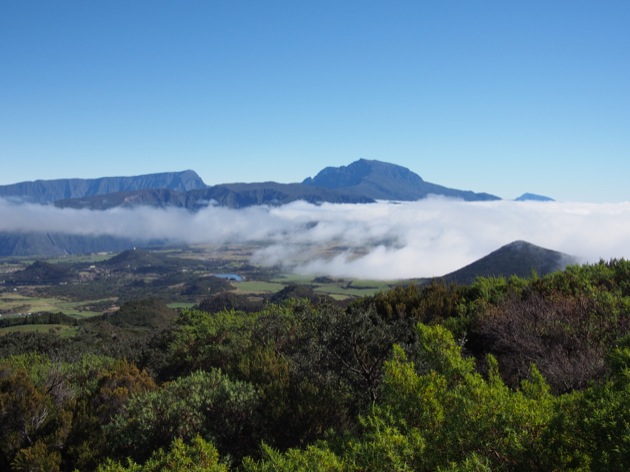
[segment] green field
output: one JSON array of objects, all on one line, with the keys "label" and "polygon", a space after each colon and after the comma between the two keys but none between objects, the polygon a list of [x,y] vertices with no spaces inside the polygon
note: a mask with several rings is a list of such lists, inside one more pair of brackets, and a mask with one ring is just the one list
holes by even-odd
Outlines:
[{"label": "green field", "polygon": [[283,289],[285,285],[281,283],[276,282],[254,281],[244,281],[232,284],[236,287],[236,293],[245,295],[254,294],[275,293]]},{"label": "green field", "polygon": [[346,285],[324,284],[317,284],[314,289],[316,292],[332,296],[335,298],[342,297],[346,298],[351,297],[359,297],[373,295],[379,292],[387,290],[392,286],[390,283],[382,282],[376,282],[367,284],[351,282]]},{"label": "green field", "polygon": [[114,301],[114,299],[108,299],[81,301],[70,301],[57,298],[48,298],[25,295],[13,292],[0,294],[0,315],[5,316],[12,316],[33,313],[40,313],[45,312],[56,313],[60,312],[72,316],[80,318],[94,316],[102,313],[96,312],[84,308],[92,304],[101,303],[109,300]]},{"label": "green field", "polygon": [[263,294],[276,293],[291,284],[297,284],[310,285],[318,293],[334,296],[339,299],[371,295],[386,290],[395,284],[391,282],[379,281],[350,281],[344,280],[325,283],[314,283],[313,278],[309,276],[304,276],[288,274],[275,278],[271,281],[246,281],[233,284],[236,288],[236,293],[241,294]]},{"label": "green field", "polygon": [[22,325],[0,328],[0,336],[2,336],[10,333],[21,332],[25,333],[29,332],[48,333],[48,332],[56,334],[62,337],[73,337],[77,332],[79,327],[57,324],[25,324],[27,325]]},{"label": "green field", "polygon": [[191,308],[196,305],[193,303],[189,303],[178,302],[174,303],[171,303],[167,304],[168,307],[174,309],[186,309]]},{"label": "green field", "polygon": [[[8,282],[0,284],[0,317],[7,318],[42,313],[61,313],[77,318],[84,318],[100,315],[127,301],[158,296],[174,309],[190,308],[228,288],[227,283],[210,283],[207,275],[214,273],[233,273],[244,277],[243,281],[230,283],[236,294],[247,296],[270,296],[291,285],[307,285],[317,293],[341,300],[373,295],[396,285],[398,281],[376,281],[297,274],[253,266],[248,263],[252,253],[258,246],[256,242],[250,245],[228,244],[166,249],[141,253],[126,254],[129,258],[128,267],[104,266],[99,263],[114,256],[106,253],[48,259],[49,264],[63,263],[68,275],[67,279],[53,280],[39,285],[37,277],[11,284],[12,274],[20,269],[26,269],[32,261],[28,259],[0,261],[0,270]],[[141,270],[129,270],[139,266]]]}]

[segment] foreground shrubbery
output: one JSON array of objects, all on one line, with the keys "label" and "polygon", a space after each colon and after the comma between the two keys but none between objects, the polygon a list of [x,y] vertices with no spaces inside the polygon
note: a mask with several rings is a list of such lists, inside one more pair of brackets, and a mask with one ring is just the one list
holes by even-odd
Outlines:
[{"label": "foreground shrubbery", "polygon": [[149,340],[144,329],[140,343],[125,336],[125,359],[113,357],[116,340],[103,352],[98,344],[51,343],[47,353],[45,336],[18,344],[7,335],[0,343],[7,354],[0,362],[0,470],[47,470],[154,471],[165,470],[433,470],[630,470],[630,264],[624,260],[577,267],[542,278],[481,279],[471,286],[445,286],[437,282],[422,289],[406,287],[362,299],[346,308],[296,299],[252,313],[225,311],[213,313],[186,309],[170,328],[157,330]]}]

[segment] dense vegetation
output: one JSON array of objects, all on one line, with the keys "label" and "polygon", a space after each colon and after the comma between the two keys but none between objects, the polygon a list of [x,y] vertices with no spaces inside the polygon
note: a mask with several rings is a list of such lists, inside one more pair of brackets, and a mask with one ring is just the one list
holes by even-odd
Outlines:
[{"label": "dense vegetation", "polygon": [[477,471],[630,470],[630,261],[614,260],[574,267],[542,277],[482,278],[467,286],[436,282],[423,287],[400,287],[341,306],[323,298],[295,298],[241,310],[219,308],[216,303],[174,312],[157,299],[128,302],[118,313],[79,324],[76,336],[64,340],[51,333],[14,333],[0,337],[0,471],[127,471],[408,470]]}]

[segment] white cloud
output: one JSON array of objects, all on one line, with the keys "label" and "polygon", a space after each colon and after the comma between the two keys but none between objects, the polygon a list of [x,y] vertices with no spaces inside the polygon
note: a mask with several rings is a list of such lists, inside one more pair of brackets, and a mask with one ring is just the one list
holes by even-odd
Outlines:
[{"label": "white cloud", "polygon": [[139,239],[162,239],[188,243],[206,243],[268,241],[267,245],[253,254],[253,262],[265,265],[282,265],[306,273],[386,279],[442,275],[457,269],[514,240],[522,240],[580,257],[587,261],[617,257],[630,258],[630,203],[605,204],[495,201],[491,202],[465,202],[431,197],[423,201],[399,203],[383,202],[364,205],[311,204],[298,202],[278,207],[252,207],[237,211],[213,205],[195,214],[179,209],[133,208],[100,211],[61,209],[51,206],[16,204],[0,199],[0,231],[38,231],[88,235],[107,235]]}]

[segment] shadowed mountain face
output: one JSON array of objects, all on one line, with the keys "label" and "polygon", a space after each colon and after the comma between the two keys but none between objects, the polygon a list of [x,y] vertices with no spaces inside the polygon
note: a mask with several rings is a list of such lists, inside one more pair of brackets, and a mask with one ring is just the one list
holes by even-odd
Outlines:
[{"label": "shadowed mountain face", "polygon": [[493,195],[453,189],[426,182],[416,174],[404,167],[378,161],[361,159],[347,166],[326,168],[313,178],[307,178],[301,183],[284,184],[273,182],[251,183],[230,183],[195,189],[184,192],[171,189],[146,189],[56,201],[58,207],[85,208],[100,210],[121,206],[129,207],[143,205],[158,207],[170,206],[184,208],[194,211],[206,206],[210,203],[231,208],[242,208],[258,205],[280,205],[302,200],[311,203],[370,203],[379,200],[415,201],[432,195],[436,195],[468,201],[493,200],[500,199]]},{"label": "shadowed mountain face", "polygon": [[40,180],[0,186],[0,197],[19,199],[24,201],[36,203],[48,203],[63,200],[147,189],[166,189],[183,192],[207,187],[200,178],[192,169],[181,172],[160,173],[129,177],[106,177],[94,179],[72,179]]},{"label": "shadowed mountain face", "polygon": [[470,285],[476,277],[509,277],[513,275],[521,277],[530,277],[533,272],[541,276],[555,271],[564,269],[567,265],[578,262],[577,258],[560,252],[543,248],[524,241],[515,241],[502,247],[473,263],[443,277],[444,281]]},{"label": "shadowed mountain face", "polygon": [[500,198],[486,193],[478,193],[453,189],[426,182],[421,177],[404,167],[379,161],[361,159],[347,166],[335,167],[328,167],[324,169],[313,178],[308,178],[303,181],[303,185],[333,189],[342,190],[348,194],[364,195],[376,200],[392,200],[411,201],[425,198],[430,195],[437,195],[469,201],[490,200],[496,200]]},{"label": "shadowed mountain face", "polygon": [[453,189],[427,182],[408,169],[397,165],[373,160],[361,159],[347,166],[325,168],[313,178],[307,178],[301,183],[284,184],[273,182],[224,184],[207,187],[194,171],[153,174],[133,177],[105,177],[97,179],[64,179],[45,181],[24,182],[0,187],[0,197],[17,199],[28,202],[41,203],[55,202],[59,207],[86,208],[99,210],[122,206],[130,207],[142,205],[160,207],[172,206],[196,210],[210,202],[232,208],[242,208],[255,205],[279,205],[301,200],[313,203],[368,203],[377,200],[413,201],[432,195],[437,195],[471,201],[500,199],[493,195]]},{"label": "shadowed mountain face", "polygon": [[16,233],[0,232],[0,257],[21,256],[34,256],[32,255],[51,257],[75,254],[95,253],[105,251],[121,251],[137,245],[134,241],[105,235],[96,236],[90,235],[76,235],[56,233]]},{"label": "shadowed mountain face", "polygon": [[335,167],[327,167],[321,171],[313,178],[308,178],[303,181],[304,184],[327,188],[341,188],[357,186],[363,183],[370,182],[378,184],[387,181],[391,181],[404,182],[412,185],[421,186],[424,182],[418,175],[403,167],[391,164],[373,160],[361,159],[347,166]]}]

